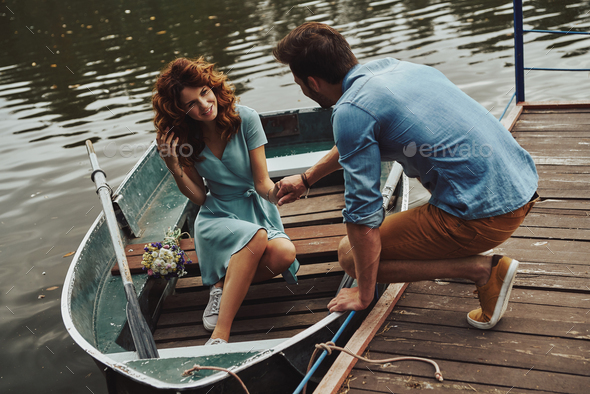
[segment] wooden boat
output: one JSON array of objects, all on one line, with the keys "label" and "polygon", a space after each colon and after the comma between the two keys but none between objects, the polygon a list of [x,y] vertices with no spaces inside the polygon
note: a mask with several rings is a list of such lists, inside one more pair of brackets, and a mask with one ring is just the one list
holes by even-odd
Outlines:
[{"label": "wooden boat", "polygon": [[[169,280],[148,278],[140,264],[145,243],[161,241],[167,228],[176,226],[191,233],[198,207],[181,194],[156,151],[154,143],[130,171],[113,196],[120,232],[143,314],[154,335],[160,356],[156,359],[138,359],[126,318],[126,299],[103,211],[97,218],[85,236],[73,259],[66,278],[62,298],[62,316],[67,330],[79,346],[92,356],[105,375],[109,393],[155,392],[238,393],[241,389],[237,380],[225,372],[203,371],[183,377],[183,371],[195,365],[223,367],[235,372],[244,382],[251,393],[290,393],[296,388],[304,374],[315,344],[331,340],[348,314],[327,312],[326,304],[344,286],[351,286],[352,280],[344,274],[337,262],[337,245],[346,232],[340,212],[344,205],[342,171],[331,174],[313,187],[307,197],[280,208],[286,231],[295,244],[301,266],[298,285],[289,285],[279,276],[264,283],[252,285],[233,325],[229,345],[202,346],[210,334],[204,330],[201,320],[202,312],[208,300],[208,289],[202,285],[192,239],[183,239],[181,246],[196,263],[189,266],[187,278]],[[304,109],[277,113],[268,113],[261,116],[269,142],[266,149],[270,176],[276,179],[302,172],[318,160],[334,145],[330,120],[331,110]],[[392,212],[407,204],[407,193],[401,192],[403,183],[407,192],[407,177],[401,183],[401,167],[393,163],[382,163],[382,181],[385,203],[396,207]],[[345,344],[369,310],[357,313],[342,333],[338,343]],[[322,365],[325,371],[330,365],[333,356]]]}]

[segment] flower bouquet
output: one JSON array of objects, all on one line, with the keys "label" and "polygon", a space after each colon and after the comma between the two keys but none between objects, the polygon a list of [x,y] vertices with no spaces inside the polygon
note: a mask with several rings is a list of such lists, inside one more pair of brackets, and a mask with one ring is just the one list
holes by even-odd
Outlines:
[{"label": "flower bouquet", "polygon": [[185,252],[179,248],[180,239],[183,234],[179,228],[174,229],[168,228],[163,241],[145,244],[143,257],[142,261],[143,269],[147,271],[148,276],[156,278],[164,277],[168,280],[174,277],[181,277],[186,275],[185,264],[191,264],[192,260],[185,258]]}]

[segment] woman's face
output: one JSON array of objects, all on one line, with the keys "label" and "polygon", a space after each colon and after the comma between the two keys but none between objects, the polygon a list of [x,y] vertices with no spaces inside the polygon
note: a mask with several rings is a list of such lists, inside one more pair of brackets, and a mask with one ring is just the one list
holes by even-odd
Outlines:
[{"label": "woman's face", "polygon": [[200,87],[186,87],[181,91],[180,96],[181,102],[187,112],[187,115],[198,121],[205,122],[210,122],[215,120],[217,116],[217,100],[213,91],[207,86],[202,86]]}]

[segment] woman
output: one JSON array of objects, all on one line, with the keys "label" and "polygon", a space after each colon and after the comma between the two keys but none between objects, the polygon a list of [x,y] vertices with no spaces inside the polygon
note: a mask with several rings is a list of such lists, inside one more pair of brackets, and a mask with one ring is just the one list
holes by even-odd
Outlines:
[{"label": "woman", "polygon": [[[181,192],[197,205],[201,206],[194,227],[195,245],[204,285],[210,285],[210,299],[203,316],[203,326],[213,333],[205,345],[224,343],[228,341],[233,320],[246,294],[251,283],[267,280],[282,272],[287,281],[295,284],[299,264],[295,258],[295,248],[285,233],[276,207],[278,187],[268,176],[264,146],[267,141],[259,117],[255,111],[247,107],[236,105],[236,97],[225,76],[202,58],[196,60],[176,59],[165,68],[157,80],[153,100],[158,147]],[[206,179],[207,192],[202,177]]]}]

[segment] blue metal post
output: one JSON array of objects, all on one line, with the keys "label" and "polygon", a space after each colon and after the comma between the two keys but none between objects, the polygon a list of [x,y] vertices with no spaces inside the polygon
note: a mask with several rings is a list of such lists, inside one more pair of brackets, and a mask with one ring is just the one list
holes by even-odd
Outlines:
[{"label": "blue metal post", "polygon": [[[293,393],[294,394],[300,394],[304,387],[311,378],[313,374],[318,368],[328,353],[325,349],[317,359],[312,367],[305,376]],[[351,311],[348,316],[332,339],[332,342],[336,343],[336,342],[346,327],[350,322],[356,312],[355,311]]]},{"label": "blue metal post", "polygon": [[524,59],[523,36],[523,21],[522,0],[513,0],[514,18],[514,35],[515,57],[515,71],[516,93],[516,97],[517,103],[525,101],[524,72]]}]

